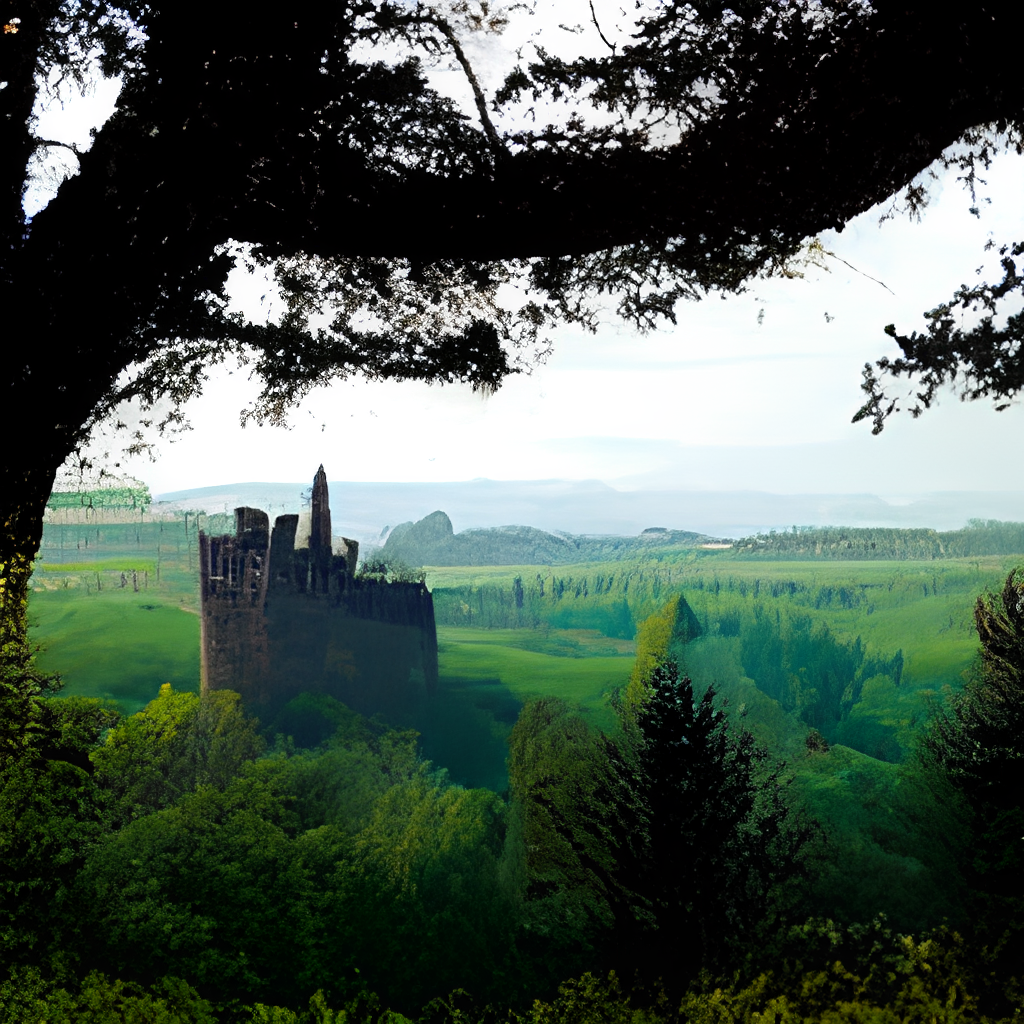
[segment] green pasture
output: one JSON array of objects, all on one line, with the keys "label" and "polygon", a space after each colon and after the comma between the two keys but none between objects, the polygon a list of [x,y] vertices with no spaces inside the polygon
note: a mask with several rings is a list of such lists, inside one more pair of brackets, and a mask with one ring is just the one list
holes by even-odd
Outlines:
[{"label": "green pasture", "polygon": [[513,697],[518,705],[541,696],[555,696],[584,708],[593,715],[593,724],[610,730],[616,722],[609,701],[612,691],[626,684],[633,664],[632,645],[611,642],[592,631],[483,630],[455,627],[440,627],[438,631],[439,651],[439,670],[442,686],[453,685],[478,692],[484,700],[493,700],[496,686]]},{"label": "green pasture", "polygon": [[526,580],[535,578],[538,574],[542,576],[550,576],[553,571],[566,575],[571,575],[573,571],[582,568],[591,570],[595,567],[587,562],[577,565],[552,567],[547,565],[501,566],[465,566],[423,567],[429,589],[465,586],[505,585],[510,587],[516,576]]},{"label": "green pasture", "polygon": [[[977,653],[972,610],[980,592],[997,590],[1019,559],[1005,556],[922,561],[794,562],[743,561],[729,558],[727,552],[713,552],[671,563],[650,562],[627,568],[622,563],[584,564],[567,567],[449,567],[427,570],[427,583],[434,591],[467,587],[510,592],[517,576],[525,586],[540,578],[588,579],[592,587],[589,599],[572,598],[569,593],[546,614],[554,624],[571,610],[573,624],[599,626],[609,592],[598,593],[594,585],[602,575],[643,577],[648,585],[635,611],[638,621],[653,602],[651,580],[657,580],[663,603],[673,594],[683,592],[709,637],[718,635],[723,621],[732,616],[747,622],[757,607],[823,623],[839,638],[851,641],[859,637],[870,654],[888,658],[901,649],[905,658],[902,685],[891,694],[869,688],[858,714],[881,714],[883,705],[889,715],[909,724],[920,719],[926,700],[939,696],[946,687],[958,688]],[[525,647],[539,652],[555,638],[578,631],[496,629],[482,633],[491,636],[470,657],[486,661],[496,647]],[[483,631],[442,626],[439,631],[454,638],[475,636]],[[548,638],[524,642],[524,634]]]},{"label": "green pasture", "polygon": [[64,694],[115,700],[124,713],[135,713],[156,696],[162,683],[169,682],[177,690],[198,691],[200,674],[199,616],[185,608],[177,595],[118,588],[90,594],[81,589],[34,590],[29,601],[31,639],[44,647],[36,662],[43,671],[59,673],[64,681]]},{"label": "green pasture", "polygon": [[143,558],[134,555],[121,559],[114,558],[62,563],[37,562],[33,573],[37,580],[41,578],[64,575],[121,572],[135,571],[139,573],[148,572],[155,577],[158,563],[155,558]]}]

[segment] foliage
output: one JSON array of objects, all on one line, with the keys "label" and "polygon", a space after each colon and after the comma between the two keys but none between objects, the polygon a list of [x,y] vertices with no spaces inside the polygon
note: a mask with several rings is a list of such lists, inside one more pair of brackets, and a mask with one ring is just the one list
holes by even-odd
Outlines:
[{"label": "foliage", "polygon": [[538,566],[512,573],[507,581],[433,587],[435,614],[439,625],[517,628],[545,625],[557,629],[599,629],[605,636],[632,639],[636,630],[636,623],[661,608],[666,598],[678,591],[683,574],[674,563],[663,564],[657,561],[624,562],[581,566],[571,574],[553,570],[538,571]]},{"label": "foliage", "polygon": [[382,553],[377,553],[363,560],[358,570],[358,578],[385,583],[397,582],[406,583],[423,583],[426,575],[420,570],[413,569],[402,560]]},{"label": "foliage", "polygon": [[974,805],[990,804],[1005,810],[1019,804],[1024,788],[1024,750],[1019,739],[1024,733],[1024,569],[1016,569],[1007,577],[1001,593],[979,597],[975,607],[975,621],[981,643],[979,671],[961,694],[957,696],[948,712],[937,716],[928,746],[940,765]]},{"label": "foliage", "polygon": [[864,922],[881,913],[900,931],[917,933],[945,922],[960,928],[967,924],[964,880],[960,864],[970,842],[964,809],[941,779],[921,770],[913,758],[898,766],[881,762],[838,744],[823,753],[807,756],[806,749],[794,763],[793,795],[801,806],[822,823],[828,843],[814,851],[810,868],[809,901],[814,913],[845,925]]},{"label": "foliage", "polygon": [[76,984],[60,985],[47,982],[36,968],[14,971],[0,986],[0,1021],[4,1024],[218,1024],[212,1005],[199,996],[191,986],[176,977],[161,978],[147,989],[133,983],[127,983],[93,971]]},{"label": "foliage", "polygon": [[[659,1024],[673,1018],[668,1001],[663,992],[657,992],[653,999],[644,999],[645,993],[640,993],[639,1006],[631,1005],[635,996],[623,987],[615,972],[611,971],[604,979],[589,972],[560,984],[556,996],[549,1002],[537,999],[528,1013],[515,1015],[515,1024],[610,1024]],[[654,1005],[643,1006],[644,1001]]]},{"label": "foliage", "polygon": [[[1007,408],[1024,387],[1024,361],[1021,356],[1024,335],[1024,317],[1018,309],[1007,316],[1003,310],[1008,299],[1011,307],[1019,307],[1019,298],[1024,289],[1024,276],[1018,274],[1016,260],[1024,251],[1024,242],[1019,241],[999,246],[1002,280],[995,284],[961,285],[950,299],[925,314],[928,324],[924,333],[898,334],[895,325],[889,324],[884,330],[901,348],[903,355],[895,359],[883,358],[874,365],[865,364],[862,387],[867,399],[854,418],[854,422],[871,418],[875,435],[883,430],[886,419],[900,408],[900,401],[889,397],[879,376],[918,377],[920,390],[914,394],[910,411],[915,418],[931,406],[943,386],[955,385],[962,400],[992,398],[998,411]],[[976,325],[965,329],[959,309],[983,312]],[[996,246],[990,239],[986,249]]]},{"label": "foliage", "polygon": [[81,698],[62,700],[43,694],[55,692],[60,681],[37,674],[29,663],[23,668],[0,664],[0,811],[0,954],[7,965],[44,959],[55,952],[69,927],[72,911],[71,888],[89,847],[102,831],[102,797],[90,773],[89,753],[103,731],[117,720],[117,713],[96,701]]},{"label": "foliage", "polygon": [[685,645],[701,636],[702,628],[689,604],[682,595],[668,602],[662,610],[643,621],[637,630],[637,655],[624,696],[627,709],[636,710],[641,707],[649,694],[649,682],[660,663],[670,660],[670,651],[675,647]]},{"label": "foliage", "polygon": [[483,994],[502,987],[512,928],[511,894],[501,872],[505,808],[493,793],[454,786],[417,757],[415,733],[399,733],[366,721],[341,705],[319,702],[337,725],[335,733],[314,749],[296,752],[285,740],[271,756],[253,759],[259,749],[251,723],[238,713],[237,696],[220,690],[212,703],[164,688],[146,710],[118,726],[95,753],[97,782],[109,795],[104,832],[97,833],[73,883],[77,938],[70,946],[85,964],[145,983],[167,975],[188,977],[208,999],[297,1006],[320,988],[327,1000],[344,1001],[375,989],[396,1005],[415,1008],[442,987],[469,981]]},{"label": "foliage", "polygon": [[[437,1022],[516,1019],[653,1021],[677,1019],[678,1002],[659,1002],[658,991],[579,976],[614,966],[630,979],[636,966],[664,978],[693,1020],[749,1020],[772,1011],[784,1020],[992,1020],[1011,1016],[1020,954],[1014,904],[979,884],[969,857],[1008,848],[1011,833],[981,829],[947,775],[926,762],[885,763],[848,747],[849,731],[808,757],[807,725],[744,676],[742,654],[762,616],[764,656],[777,648],[782,665],[848,665],[864,687],[841,730],[869,711],[906,718],[901,736],[913,734],[911,694],[959,669],[940,628],[995,565],[807,566],[701,560],[689,565],[646,565],[647,601],[656,578],[669,599],[686,587],[650,649],[680,655],[693,686],[667,668],[661,709],[643,725],[653,697],[620,705],[619,729],[602,736],[566,705],[550,700],[527,705],[513,733],[511,800],[454,785],[419,758],[415,735],[365,720],[322,695],[306,695],[270,730],[282,734],[267,754],[231,695],[221,692],[204,714],[202,698],[164,688],[140,715],[121,721],[94,701],[47,700],[37,688],[23,703],[34,723],[10,749],[0,797],[7,888],[31,898],[4,900],[7,974],[0,981],[14,1021],[38,1004],[51,1016],[76,1013],[88,970],[101,970],[94,1003],[163,1013],[164,978],[185,977],[201,1012],[229,1021],[385,1020],[392,1011]],[[576,655],[620,643],[596,636],[526,630],[482,635],[518,659],[574,638]],[[1016,670],[1017,641],[1004,596],[982,601],[995,675]],[[741,730],[748,725],[793,759],[793,787]],[[822,847],[801,838],[798,802],[820,819],[830,841]],[[804,898],[823,919],[787,936],[777,929],[800,913]],[[575,676],[533,678],[534,692],[553,692]],[[895,927],[858,925],[878,909],[892,910]],[[965,935],[922,931],[947,915]],[[906,666],[898,672],[892,653],[907,635]],[[515,579],[531,578],[520,568],[502,586],[515,606]],[[784,877],[802,859],[814,878]],[[984,694],[982,669],[966,693]],[[599,659],[547,658],[571,666]],[[701,959],[716,975],[695,977]],[[433,998],[461,987],[474,994]],[[517,704],[500,710],[511,724]]]},{"label": "foliage", "polygon": [[680,602],[685,603],[681,597],[668,602],[661,611],[645,619],[638,625],[636,658],[625,694],[625,703],[631,707],[640,707],[647,694],[647,684],[658,664],[667,658],[669,646],[672,639]]},{"label": "foliage", "polygon": [[260,755],[264,745],[257,735],[257,721],[243,714],[238,693],[217,689],[202,695],[174,691],[170,684],[163,684],[157,697],[143,711],[122,721],[107,733],[104,744],[91,753],[97,780],[112,802],[110,820],[118,826],[175,803],[178,798],[204,785],[224,789],[243,763]]},{"label": "foliage", "polygon": [[1024,832],[1024,645],[1024,571],[1018,568],[1009,574],[1000,593],[980,596],[975,607],[975,621],[981,644],[979,665],[963,690],[937,712],[923,741],[923,764],[942,773],[971,811],[971,840],[964,870],[973,891],[973,904],[977,917],[988,922],[986,940],[1000,951],[1001,964],[1012,965],[1019,963],[1024,940],[1020,914],[1024,908],[1024,888],[1021,884],[1024,855],[1021,837]]},{"label": "foliage", "polygon": [[642,856],[648,821],[642,793],[620,746],[602,734],[592,732],[582,718],[561,701],[551,697],[526,704],[509,738],[509,770],[513,836],[524,852],[526,914],[524,943],[534,956],[546,949],[547,969],[543,981],[550,985],[596,957],[615,955],[611,947],[628,941],[651,916],[644,897],[636,895],[635,873]]},{"label": "foliage", "polygon": [[700,966],[720,968],[735,956],[736,948],[756,942],[755,937],[773,929],[797,896],[808,844],[819,831],[814,823],[801,820],[786,797],[782,765],[775,764],[747,731],[731,736],[725,713],[716,707],[713,686],[696,701],[691,682],[670,662],[659,665],[647,682],[649,695],[637,711],[630,711],[627,721],[635,730],[635,757],[649,822],[649,844],[640,863],[639,890],[651,901],[658,930],[642,953],[641,965],[668,980],[696,970]]},{"label": "foliage", "polygon": [[794,528],[790,531],[774,531],[737,540],[730,551],[730,557],[796,560],[806,559],[855,561],[868,560],[914,560],[965,557],[995,554],[1013,554],[1024,551],[1024,523],[974,519],[961,530],[941,531],[926,529],[815,527]]},{"label": "foliage", "polygon": [[703,966],[721,968],[758,934],[771,930],[797,894],[791,883],[802,874],[804,849],[814,833],[813,826],[798,821],[784,795],[780,766],[773,767],[749,734],[731,737],[724,713],[715,709],[713,688],[697,703],[688,679],[680,679],[674,665],[661,665],[650,675],[643,703],[621,705],[623,736],[617,741],[593,732],[561,702],[550,699],[527,704],[510,738],[510,777],[514,824],[526,853],[528,928],[548,941],[551,958],[564,969],[595,959],[652,977],[683,981]]},{"label": "foliage", "polygon": [[313,938],[320,930],[315,915],[336,916],[343,895],[328,881],[345,848],[345,837],[330,828],[311,833],[303,842],[291,841],[286,792],[272,762],[251,766],[223,792],[206,787],[185,796],[172,806],[138,819],[112,835],[94,850],[79,879],[87,930],[93,934],[93,952],[120,973],[146,978],[173,972],[185,976],[218,999],[265,998],[268,992],[281,992],[288,1001],[309,987],[321,965],[312,952]]},{"label": "foliage", "polygon": [[39,962],[55,954],[72,922],[76,907],[70,891],[89,849],[102,833],[101,798],[90,776],[80,768],[64,761],[23,757],[6,759],[0,771],[0,953],[5,963]]},{"label": "foliage", "polygon": [[778,701],[786,711],[798,710],[802,720],[829,740],[835,741],[838,727],[860,701],[865,681],[881,674],[888,675],[898,687],[904,662],[901,649],[890,659],[867,658],[860,636],[852,642],[839,641],[825,623],[814,626],[809,617],[793,617],[786,630],[760,607],[755,607],[754,623],[741,633],[741,657],[744,670],[766,694]]},{"label": "foliage", "polygon": [[960,935],[942,928],[919,939],[891,932],[883,919],[846,928],[819,918],[793,928],[777,950],[773,968],[740,984],[687,992],[680,1013],[687,1020],[719,1024],[769,1018],[790,1024],[819,1021],[867,1021],[889,1024],[899,1021],[926,1022],[990,1021],[979,998],[985,986],[984,971],[985,957],[970,948]]},{"label": "foliage", "polygon": [[501,869],[505,808],[493,793],[450,786],[443,779],[420,774],[403,784],[391,787],[374,806],[369,823],[356,835],[356,851],[368,896],[356,942],[368,981],[379,990],[391,993],[391,1003],[408,1012],[427,1001],[433,994],[463,983],[484,998],[507,995],[513,979],[510,943],[517,918],[514,896]]}]

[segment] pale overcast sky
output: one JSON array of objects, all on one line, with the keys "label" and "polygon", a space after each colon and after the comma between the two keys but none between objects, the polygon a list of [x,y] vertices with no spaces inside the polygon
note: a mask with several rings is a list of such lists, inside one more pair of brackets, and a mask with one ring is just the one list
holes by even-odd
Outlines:
[{"label": "pale overcast sky", "polygon": [[[850,419],[863,400],[860,385],[863,363],[898,353],[882,328],[893,321],[901,332],[924,328],[921,314],[952,294],[984,261],[995,278],[998,261],[983,252],[984,243],[1024,240],[1024,159],[1006,155],[990,168],[980,220],[969,213],[971,199],[950,173],[932,187],[933,201],[918,225],[901,218],[879,226],[880,209],[866,212],[843,231],[822,236],[823,245],[857,269],[829,259],[830,273],[812,269],[805,280],[753,282],[745,295],[682,305],[677,326],[643,338],[611,323],[595,337],[566,330],[556,336],[554,354],[531,374],[512,378],[494,395],[485,398],[465,387],[370,383],[356,379],[316,394],[292,414],[293,429],[239,427],[239,412],[257,393],[242,373],[213,373],[205,395],[187,409],[194,430],[174,442],[160,441],[158,461],[132,460],[124,468],[147,482],[154,493],[241,481],[305,481],[322,461],[331,479],[377,481],[454,481],[485,477],[495,479],[597,478],[622,488],[762,490],[784,493],[871,492],[885,496],[952,490],[1021,490],[1016,452],[1024,436],[1024,413],[1018,405],[1000,414],[984,403],[962,404],[950,394],[918,420],[896,416],[880,437]],[[508,42],[520,42],[541,17],[501,42],[481,39],[473,52],[486,85],[494,86],[508,62]],[[236,300],[244,308],[264,289],[238,274]],[[460,78],[442,70],[437,78],[452,95],[460,96]],[[581,49],[596,42],[591,30],[561,37]],[[61,129],[56,120],[40,130],[50,137]],[[614,18],[601,19],[606,35],[615,30]]]}]

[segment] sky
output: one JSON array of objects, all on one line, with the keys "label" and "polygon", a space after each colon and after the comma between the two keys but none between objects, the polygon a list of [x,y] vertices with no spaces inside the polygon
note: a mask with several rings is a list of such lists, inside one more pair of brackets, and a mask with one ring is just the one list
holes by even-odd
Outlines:
[{"label": "sky", "polygon": [[[979,218],[970,214],[971,199],[952,172],[939,176],[920,224],[901,217],[878,224],[885,205],[820,238],[830,256],[826,269],[810,268],[804,280],[753,281],[745,294],[680,304],[677,324],[644,336],[615,323],[611,313],[596,336],[565,328],[554,335],[554,354],[530,373],[512,377],[490,397],[459,385],[391,384],[352,379],[316,393],[294,411],[287,429],[239,425],[239,413],[258,393],[242,370],[212,372],[203,396],[185,409],[193,428],[174,441],[157,439],[157,458],[122,461],[121,470],[144,480],[154,494],[234,482],[307,480],[322,461],[331,479],[361,481],[599,479],[619,489],[758,490],[779,493],[872,493],[894,500],[934,491],[1023,491],[1014,454],[1024,436],[1024,413],[1019,404],[999,414],[987,403],[962,403],[949,392],[919,419],[894,416],[880,437],[850,419],[862,403],[861,374],[864,364],[899,352],[882,328],[892,322],[903,334],[924,327],[923,313],[951,295],[983,263],[995,278],[997,259],[983,245],[1024,238],[1024,159],[1002,155],[984,175]],[[551,5],[540,3],[538,17],[510,27],[504,38],[473,38],[467,47],[485,87],[494,88],[511,62],[511,49],[538,30],[570,51],[602,46],[583,3],[578,34],[557,30],[570,8],[563,1],[554,20]],[[43,117],[40,134],[52,138],[85,131],[117,93],[99,88],[92,105],[71,102]],[[267,286],[242,272],[232,277],[231,292],[238,308],[256,312]],[[470,107],[460,72],[439,67],[431,73],[438,87]],[[596,4],[604,33],[614,41],[624,36],[618,4]]]}]

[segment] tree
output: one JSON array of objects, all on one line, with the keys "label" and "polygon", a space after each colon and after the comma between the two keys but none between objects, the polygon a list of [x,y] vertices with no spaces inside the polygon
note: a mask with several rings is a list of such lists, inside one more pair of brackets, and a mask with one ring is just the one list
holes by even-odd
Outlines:
[{"label": "tree", "polygon": [[670,985],[690,981],[702,969],[729,968],[773,932],[800,896],[792,884],[804,874],[804,857],[817,826],[799,819],[786,799],[780,771],[748,733],[732,736],[711,688],[697,701],[690,680],[668,661],[657,666],[648,677],[644,696],[638,703],[619,705],[622,734],[614,739],[593,732],[561,702],[550,698],[527,704],[511,735],[509,764],[513,835],[521,844],[526,873],[525,935],[544,939],[547,960],[565,972],[592,967],[596,961]]},{"label": "tree", "polygon": [[757,939],[770,935],[792,903],[795,892],[790,884],[803,876],[807,845],[818,831],[814,823],[799,820],[786,798],[781,769],[747,732],[731,736],[724,711],[716,707],[713,685],[697,701],[691,681],[671,662],[665,662],[650,675],[646,700],[628,715],[634,718],[636,755],[649,823],[649,843],[638,888],[653,904],[657,930],[641,954],[640,962],[666,979],[693,976],[701,966],[717,970],[735,961],[737,950],[750,950]]},{"label": "tree", "polygon": [[59,952],[74,924],[70,911],[73,882],[89,848],[103,832],[103,797],[91,773],[90,755],[104,730],[117,722],[117,712],[90,698],[35,700],[29,720],[6,716],[21,709],[4,700],[0,707],[6,740],[20,726],[20,742],[0,744],[0,955],[6,968],[25,962],[43,964]]},{"label": "tree", "polygon": [[1024,765],[1024,568],[1010,572],[1000,593],[980,596],[975,607],[975,621],[981,643],[978,666],[965,687],[934,719],[922,742],[922,767],[936,772],[952,791],[950,803],[966,805],[969,835],[962,867],[968,886],[967,902],[975,946],[991,951],[993,978],[1014,979],[1019,992],[1024,948]]},{"label": "tree", "polygon": [[[445,7],[397,0],[356,0],[341,7],[301,0],[282,18],[237,18],[237,7],[216,0],[204,8],[201,28],[190,13],[137,0],[38,1],[24,8],[6,3],[0,47],[0,145],[4,203],[0,224],[0,294],[7,330],[0,371],[10,409],[33,403],[33,429],[5,447],[0,502],[0,642],[18,644],[25,633],[25,591],[55,470],[122,400],[171,401],[164,425],[180,421],[180,403],[200,388],[207,367],[227,358],[241,358],[266,385],[255,417],[274,420],[313,387],[358,372],[374,378],[461,380],[490,389],[546,345],[545,331],[559,321],[595,325],[594,298],[613,291],[620,315],[643,328],[673,317],[677,300],[740,287],[755,274],[797,272],[802,242],[905,188],[905,205],[914,213],[927,198],[913,179],[959,139],[969,179],[999,144],[1021,145],[1022,92],[1009,2],[967,5],[940,19],[931,5],[802,0],[783,5],[651,4],[628,43],[609,42],[595,15],[593,29],[608,53],[566,61],[543,49],[515,68],[491,98],[484,95],[463,43],[473,31],[500,31],[506,12],[460,0]],[[35,134],[34,104],[62,83],[86,83],[93,69],[124,77],[117,109],[48,206],[29,220],[23,209],[26,179],[39,155],[59,144]],[[257,324],[227,312],[224,280],[235,262],[271,267],[288,300],[281,323]],[[423,63],[448,58],[463,68],[474,98],[472,117],[428,87]],[[939,376],[964,368],[1012,395],[1018,378],[994,376],[984,348],[936,364]],[[547,99],[570,104],[562,124],[526,128],[502,118]],[[499,287],[520,284],[529,294],[516,309],[500,304]],[[927,352],[919,345],[899,371],[930,373]],[[309,326],[321,310],[332,317],[328,329]],[[1009,340],[1000,362],[1017,361]]]},{"label": "tree", "polygon": [[643,857],[647,823],[642,791],[618,743],[590,729],[584,719],[558,698],[544,698],[525,705],[509,738],[509,776],[512,799],[509,846],[520,854],[524,876],[521,881],[524,913],[520,945],[550,972],[538,987],[550,987],[568,974],[592,966],[595,958],[618,955],[652,918],[645,900],[635,890],[637,866]]},{"label": "tree", "polygon": [[961,693],[956,696],[948,709],[936,715],[925,741],[925,751],[966,800],[974,815],[971,876],[974,886],[1024,905],[1021,871],[1024,867],[1024,731],[1024,568],[1009,573],[1001,593],[980,596],[975,607],[975,621],[981,644],[978,670]]},{"label": "tree", "polygon": [[979,669],[952,705],[948,713],[937,716],[928,745],[948,773],[974,802],[993,802],[1004,806],[1019,803],[1024,793],[1024,595],[1024,569],[1018,568],[1009,574],[1001,592],[978,597],[974,614],[981,645]]},{"label": "tree", "polygon": [[163,684],[157,697],[144,710],[123,720],[106,735],[105,742],[90,754],[98,783],[107,795],[109,823],[116,827],[173,804],[181,797],[206,784],[222,791],[237,773],[241,765],[258,757],[265,745],[256,732],[257,720],[243,714],[239,694],[228,690],[210,691],[200,696],[189,692],[175,692],[169,684]]}]

